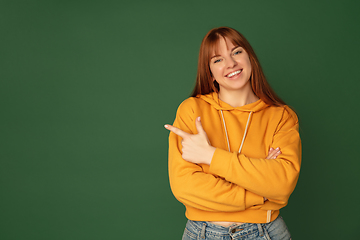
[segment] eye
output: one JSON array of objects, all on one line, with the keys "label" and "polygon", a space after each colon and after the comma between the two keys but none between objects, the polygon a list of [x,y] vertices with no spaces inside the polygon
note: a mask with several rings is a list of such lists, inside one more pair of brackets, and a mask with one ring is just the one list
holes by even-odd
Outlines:
[{"label": "eye", "polygon": [[221,59],[217,59],[213,61],[213,63],[217,63],[221,61]]},{"label": "eye", "polygon": [[242,51],[242,50],[239,49],[240,50],[233,51],[235,52],[232,54],[237,55],[243,52]]}]

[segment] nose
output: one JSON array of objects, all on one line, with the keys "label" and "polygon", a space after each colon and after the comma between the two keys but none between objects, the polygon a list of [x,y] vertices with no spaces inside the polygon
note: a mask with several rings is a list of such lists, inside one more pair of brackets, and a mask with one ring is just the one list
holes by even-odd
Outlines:
[{"label": "nose", "polygon": [[237,64],[237,62],[231,57],[229,57],[227,61],[227,66],[228,68],[232,68],[236,66]]}]

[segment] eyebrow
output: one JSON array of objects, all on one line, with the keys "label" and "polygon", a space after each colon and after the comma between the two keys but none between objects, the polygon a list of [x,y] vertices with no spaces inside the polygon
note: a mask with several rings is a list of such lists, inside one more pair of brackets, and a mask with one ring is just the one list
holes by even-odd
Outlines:
[{"label": "eyebrow", "polygon": [[211,59],[216,57],[220,57],[220,55],[216,55],[212,57],[211,58]]},{"label": "eyebrow", "polygon": [[231,52],[240,47],[242,48],[242,47],[238,45],[239,46],[235,46],[231,51]]},{"label": "eyebrow", "polygon": [[[231,53],[232,52],[236,49],[240,47],[242,48],[244,48],[239,45],[237,46],[235,46],[235,47],[231,49]],[[220,57],[222,55],[216,55],[210,58],[211,59],[216,57]]]}]

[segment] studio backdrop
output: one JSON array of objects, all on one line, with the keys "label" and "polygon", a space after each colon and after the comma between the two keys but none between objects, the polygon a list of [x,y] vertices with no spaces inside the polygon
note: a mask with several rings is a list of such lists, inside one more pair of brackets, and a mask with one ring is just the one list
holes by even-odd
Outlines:
[{"label": "studio backdrop", "polygon": [[228,26],[241,32],[249,40],[258,56],[268,80],[273,88],[298,114],[303,148],[302,168],[298,184],[286,207],[280,211],[295,239],[355,239],[359,222],[359,173],[358,147],[360,143],[358,95],[360,84],[358,69],[360,52],[359,5],[356,1],[268,1],[264,0],[248,1],[241,0],[227,1],[200,0],[194,1],[86,1],[78,0],[46,1],[10,1],[0,0],[0,127],[0,240],[43,240],[180,239],[186,223],[184,206],[171,195],[167,169],[168,132],[162,125],[174,122],[176,110],[180,103],[190,95],[196,76],[199,46],[204,35],[213,27]]}]

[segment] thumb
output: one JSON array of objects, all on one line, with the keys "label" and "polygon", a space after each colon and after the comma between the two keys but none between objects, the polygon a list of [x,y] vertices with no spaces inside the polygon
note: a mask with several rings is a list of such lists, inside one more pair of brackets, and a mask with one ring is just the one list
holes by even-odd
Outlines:
[{"label": "thumb", "polygon": [[200,117],[197,117],[195,123],[196,123],[196,127],[198,132],[198,134],[203,134],[203,135],[205,134],[206,136],[206,133],[203,128],[202,126]]}]

